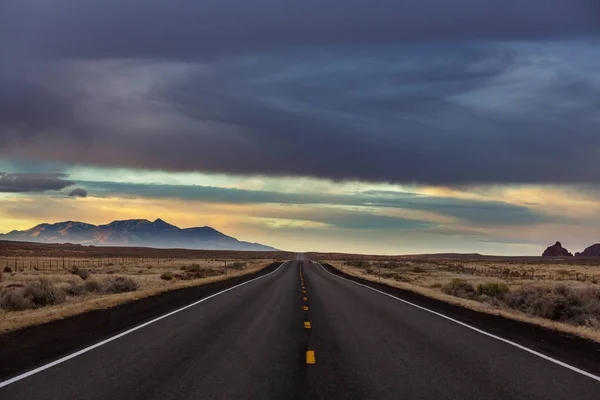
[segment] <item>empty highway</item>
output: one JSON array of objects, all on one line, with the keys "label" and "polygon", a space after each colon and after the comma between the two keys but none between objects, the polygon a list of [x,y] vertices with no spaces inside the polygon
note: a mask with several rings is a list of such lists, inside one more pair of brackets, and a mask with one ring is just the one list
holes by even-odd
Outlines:
[{"label": "empty highway", "polygon": [[123,334],[31,374],[0,382],[1,399],[360,399],[600,399],[600,382],[593,376],[588,376],[424,310],[330,274],[317,263],[311,263],[300,254],[297,260],[285,263],[272,273],[206,299],[170,315]]}]

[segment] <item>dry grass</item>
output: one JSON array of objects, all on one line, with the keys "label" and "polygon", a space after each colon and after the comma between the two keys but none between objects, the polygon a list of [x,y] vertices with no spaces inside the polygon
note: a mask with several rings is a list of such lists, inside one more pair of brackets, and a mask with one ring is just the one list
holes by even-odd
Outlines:
[{"label": "dry grass", "polygon": [[454,258],[399,257],[385,259],[364,257],[327,260],[322,261],[344,272],[370,281],[382,283],[474,310],[526,322],[576,335],[600,342],[600,286],[598,282],[600,275],[600,260],[566,260],[520,259],[458,260]]},{"label": "dry grass", "polygon": [[[46,266],[51,265],[46,257],[21,257],[20,261],[27,266],[24,271],[13,267],[10,273],[4,272],[0,287],[1,298],[15,306],[0,307],[0,333],[71,316],[93,310],[107,308],[123,303],[155,295],[167,291],[206,284],[256,272],[274,262],[274,258],[248,259],[241,256],[239,260],[226,259],[188,258],[155,262],[139,259],[129,264],[119,265],[101,262],[95,266],[73,258],[73,265],[67,269],[62,269],[62,259],[54,258],[52,270],[28,268],[30,262],[34,265],[46,260]],[[38,303],[32,303],[33,297],[25,291],[40,290],[57,295],[58,301],[47,300],[43,297],[35,297]],[[0,258],[0,267],[8,259],[10,263],[13,258]]]}]

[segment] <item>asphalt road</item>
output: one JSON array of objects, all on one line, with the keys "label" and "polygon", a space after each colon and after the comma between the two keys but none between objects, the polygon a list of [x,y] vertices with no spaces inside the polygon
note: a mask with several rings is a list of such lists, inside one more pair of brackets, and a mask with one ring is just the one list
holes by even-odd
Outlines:
[{"label": "asphalt road", "polygon": [[0,388],[0,399],[345,399],[600,399],[600,382],[517,348],[420,309],[331,275],[317,264],[306,261],[299,255],[300,260],[286,263],[273,273],[197,304],[44,370]]}]

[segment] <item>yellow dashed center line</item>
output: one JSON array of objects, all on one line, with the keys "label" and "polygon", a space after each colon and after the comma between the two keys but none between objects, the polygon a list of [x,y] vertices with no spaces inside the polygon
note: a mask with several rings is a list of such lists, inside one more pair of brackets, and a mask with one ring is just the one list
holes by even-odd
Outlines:
[{"label": "yellow dashed center line", "polygon": [[[316,363],[315,354],[314,350],[307,350],[306,353],[306,364],[314,364]],[[305,295],[307,293],[305,284],[302,272],[303,271],[299,270],[299,274],[301,282],[302,292]],[[311,323],[310,321],[304,321],[304,328],[306,329],[310,329],[312,328]],[[303,308],[304,311],[308,311],[309,309],[307,305],[304,305]],[[308,297],[307,296],[303,296],[303,300],[306,302],[308,301]]]}]

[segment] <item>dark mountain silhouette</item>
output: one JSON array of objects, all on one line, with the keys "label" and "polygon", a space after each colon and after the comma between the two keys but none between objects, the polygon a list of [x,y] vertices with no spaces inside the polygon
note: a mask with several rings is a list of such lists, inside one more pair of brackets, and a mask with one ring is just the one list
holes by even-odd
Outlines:
[{"label": "dark mountain silhouette", "polygon": [[49,243],[71,243],[91,245],[118,246],[138,246],[168,248],[181,248],[215,250],[277,251],[273,248],[256,243],[244,242],[224,234],[208,226],[183,229],[159,219],[153,222],[143,219],[115,221],[105,225],[94,225],[80,222],[70,221],[51,224],[44,223],[25,231],[15,231],[5,234],[0,234],[0,240],[10,240]]},{"label": "dark mountain silhouette", "polygon": [[544,251],[542,256],[574,256],[568,250],[562,247],[561,243],[557,241],[554,245],[549,247]]},{"label": "dark mountain silhouette", "polygon": [[576,253],[576,256],[591,257],[600,257],[600,243],[597,243],[586,248],[583,252],[579,253]]}]

